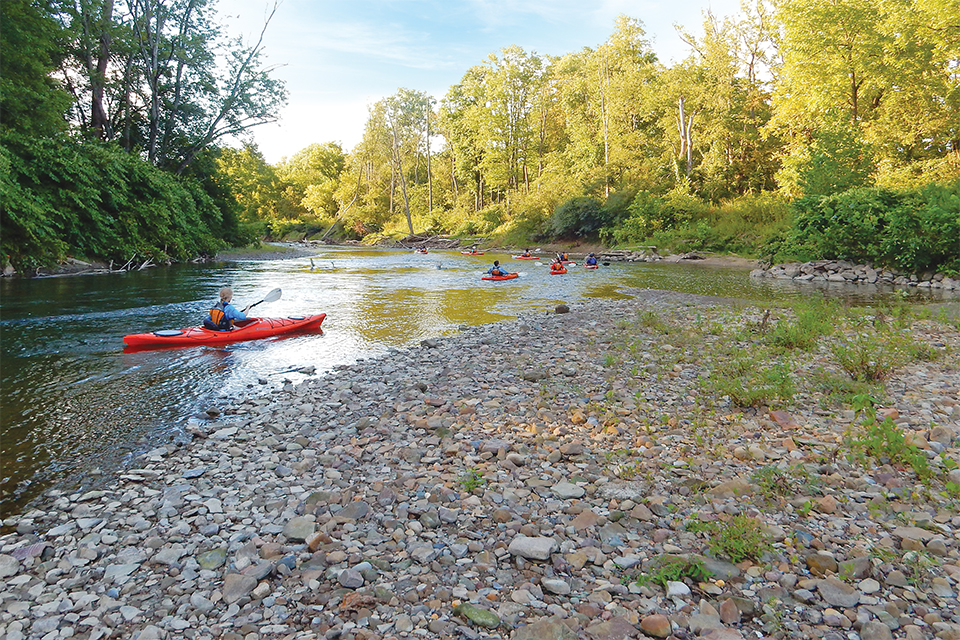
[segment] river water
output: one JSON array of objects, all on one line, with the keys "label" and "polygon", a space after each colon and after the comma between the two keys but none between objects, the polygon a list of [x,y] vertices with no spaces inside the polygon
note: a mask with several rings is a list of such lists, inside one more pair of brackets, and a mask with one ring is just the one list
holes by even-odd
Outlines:
[{"label": "river water", "polygon": [[[459,326],[492,322],[532,311],[547,312],[561,302],[624,296],[623,288],[649,288],[758,300],[795,298],[820,292],[809,285],[749,279],[747,270],[675,264],[617,264],[594,271],[572,268],[566,276],[550,276],[545,262],[511,260],[509,254],[463,256],[456,252],[433,252],[427,255],[380,249],[324,248],[311,257],[176,266],[129,273],[0,281],[0,518],[20,513],[48,487],[92,487],[103,474],[136,464],[136,455],[181,437],[186,424],[219,399],[257,393],[306,377],[296,370],[315,366],[317,376],[331,368],[418,344],[424,338],[455,333]],[[282,288],[281,300],[257,307],[257,316],[280,316],[328,313],[322,332],[226,345],[124,353],[122,339],[126,334],[196,325],[227,283],[233,287],[238,308],[260,299],[274,287]],[[497,257],[523,277],[507,282],[482,282],[480,276]],[[827,293],[866,302],[890,293],[843,285],[827,289]]]}]

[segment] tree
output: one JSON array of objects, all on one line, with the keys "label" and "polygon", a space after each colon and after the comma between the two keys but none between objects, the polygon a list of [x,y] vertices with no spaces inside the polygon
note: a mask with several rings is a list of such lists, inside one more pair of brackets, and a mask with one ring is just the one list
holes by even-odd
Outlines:
[{"label": "tree", "polygon": [[345,163],[343,151],[338,143],[329,142],[324,144],[313,143],[287,159],[283,159],[276,168],[277,175],[284,184],[283,188],[285,197],[293,207],[300,208],[319,218],[332,217],[336,212],[337,207],[333,196]]},{"label": "tree", "polygon": [[0,103],[0,134],[18,133],[29,136],[48,136],[63,130],[66,125],[64,114],[70,103],[70,97],[59,82],[50,75],[58,66],[62,56],[61,49],[62,31],[52,16],[51,1],[42,2],[27,0],[4,0],[0,5]]},{"label": "tree", "polygon": [[263,36],[277,6],[268,14],[258,40],[249,46],[238,39],[227,41],[214,20],[213,0],[127,0],[121,4],[112,0],[72,0],[64,3],[58,17],[71,35],[69,57],[64,61],[62,76],[75,96],[74,120],[81,129],[105,140],[119,140],[128,151],[143,149],[151,163],[180,173],[202,149],[221,140],[237,136],[255,126],[275,121],[287,95],[282,82],[273,78],[263,64]]}]

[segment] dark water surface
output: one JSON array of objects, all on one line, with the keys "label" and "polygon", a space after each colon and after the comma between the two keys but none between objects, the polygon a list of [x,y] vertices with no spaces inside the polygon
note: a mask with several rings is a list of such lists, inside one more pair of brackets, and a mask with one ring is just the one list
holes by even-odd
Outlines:
[{"label": "dark water surface", "polygon": [[[563,276],[552,276],[534,262],[510,260],[508,254],[471,257],[448,251],[420,255],[390,250],[326,248],[309,258],[182,265],[133,273],[34,279],[2,279],[0,288],[0,518],[16,514],[51,486],[73,487],[95,483],[98,469],[108,472],[134,463],[135,455],[181,436],[187,422],[221,397],[257,393],[305,377],[295,370],[314,365],[318,372],[415,344],[428,337],[455,333],[458,326],[483,324],[585,298],[623,297],[622,287],[648,288],[751,299],[787,299],[818,293],[816,287],[749,279],[747,270],[671,264],[615,264],[592,272],[578,268]],[[226,345],[124,353],[122,339],[125,334],[198,325],[224,284],[233,285],[238,308],[255,301],[277,286],[283,289],[282,300],[257,307],[257,316],[282,316],[327,312],[322,332]],[[480,282],[480,275],[496,257],[525,276],[511,282]],[[867,302],[884,292],[840,285],[826,292]]]}]

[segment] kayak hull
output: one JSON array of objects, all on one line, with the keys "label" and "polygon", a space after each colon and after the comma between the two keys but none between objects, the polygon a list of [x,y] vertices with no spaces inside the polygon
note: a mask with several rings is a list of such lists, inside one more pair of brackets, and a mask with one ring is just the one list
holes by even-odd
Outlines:
[{"label": "kayak hull", "polygon": [[126,335],[123,340],[127,347],[145,348],[177,347],[203,345],[217,345],[265,338],[295,332],[319,329],[327,314],[317,314],[301,317],[277,318],[252,318],[229,331],[212,331],[202,327],[191,327],[179,330],[172,330]]},{"label": "kayak hull", "polygon": [[566,268],[563,269],[559,269],[559,270],[555,269],[551,269],[550,271],[551,275],[560,275],[568,273]]},{"label": "kayak hull", "polygon": [[492,276],[490,275],[484,276],[480,279],[487,281],[496,281],[511,280],[516,278],[520,275],[517,273],[512,273],[506,276]]},{"label": "kayak hull", "polygon": [[539,259],[535,256],[528,256],[516,255],[511,257],[514,259],[523,260],[535,260]]},{"label": "kayak hull", "polygon": [[587,269],[597,269],[599,268],[598,265],[585,265],[583,266]]},{"label": "kayak hull", "polygon": [[482,251],[478,252],[461,251],[460,253],[463,255],[469,255],[474,256],[483,255],[486,253]]}]

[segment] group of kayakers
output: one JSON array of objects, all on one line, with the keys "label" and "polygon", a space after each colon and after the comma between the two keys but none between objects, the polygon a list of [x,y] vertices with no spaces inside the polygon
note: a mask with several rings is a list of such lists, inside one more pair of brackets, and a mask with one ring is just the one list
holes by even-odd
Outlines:
[{"label": "group of kayakers", "polygon": [[[570,262],[568,254],[560,251],[552,261],[550,267],[552,272],[566,273],[565,265]],[[495,260],[492,267],[487,272],[488,274],[495,277],[510,276],[511,272],[501,265],[499,260]],[[592,267],[598,266],[598,260],[592,251],[585,260],[585,265]],[[529,258],[533,257],[527,248],[523,253],[514,257],[523,258]]]},{"label": "group of kayakers", "polygon": [[[247,320],[245,312],[249,307],[241,311],[231,304],[233,292],[231,287],[223,287],[220,291],[220,300],[209,311],[208,315],[202,323],[205,328],[212,331],[228,331],[232,329],[237,321],[243,321]],[[550,265],[551,271],[566,273],[565,263],[570,262],[568,256],[564,251],[556,254]],[[486,273],[494,277],[505,277],[513,274],[501,265],[499,260],[495,260],[492,267]],[[598,263],[595,254],[591,252],[585,260],[585,266],[597,267]],[[529,249],[525,249],[518,257],[527,258],[534,258]],[[475,244],[471,251],[478,251]],[[427,252],[424,247],[423,252]]]}]

